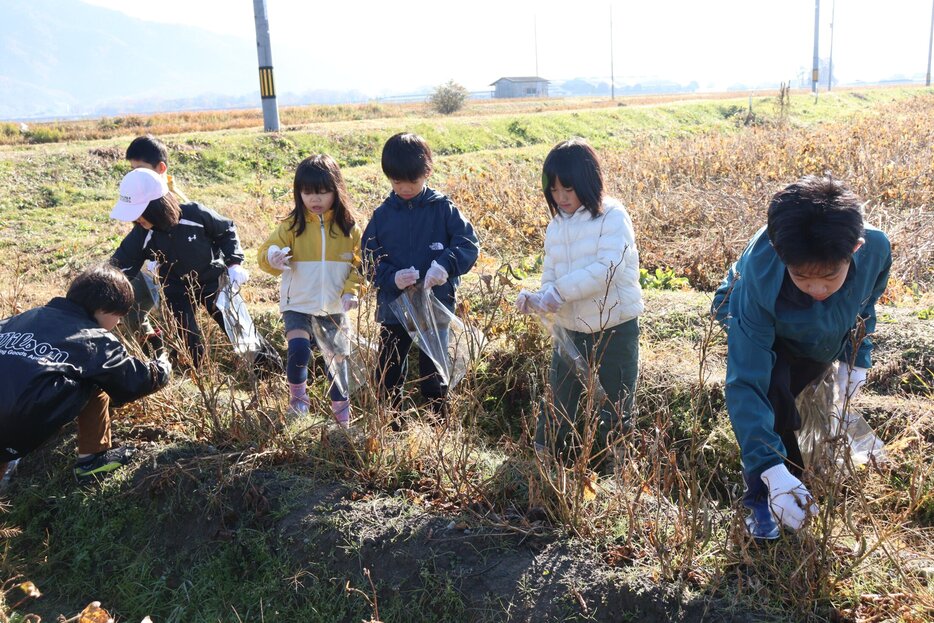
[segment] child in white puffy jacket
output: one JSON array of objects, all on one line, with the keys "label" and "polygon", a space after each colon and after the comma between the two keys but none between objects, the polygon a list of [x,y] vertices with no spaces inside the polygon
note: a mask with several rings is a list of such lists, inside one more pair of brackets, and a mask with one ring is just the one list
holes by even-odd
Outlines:
[{"label": "child in white puffy jacket", "polygon": [[[638,317],[644,308],[639,280],[639,262],[633,226],[629,215],[619,201],[605,196],[601,168],[594,149],[582,139],[573,139],[555,145],[544,161],[542,179],[544,195],[553,217],[546,230],[542,287],[537,293],[521,292],[516,305],[523,314],[538,311],[552,313],[555,324],[565,329],[585,359],[597,363],[599,380],[608,397],[602,406],[592,455],[597,466],[609,467],[605,450],[612,437],[629,428],[638,371],[639,333]],[[551,445],[556,453],[573,456],[579,451],[574,440],[583,437],[582,422],[578,421],[578,404],[584,387],[578,374],[556,349],[553,353],[550,374],[555,410],[544,409],[538,423],[535,442],[537,451]],[[579,434],[570,438],[572,426]]]}]

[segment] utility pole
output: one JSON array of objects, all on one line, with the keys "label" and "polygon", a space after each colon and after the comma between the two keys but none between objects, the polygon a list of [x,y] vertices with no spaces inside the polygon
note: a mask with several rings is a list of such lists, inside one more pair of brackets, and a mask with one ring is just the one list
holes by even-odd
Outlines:
[{"label": "utility pole", "polygon": [[832,80],[833,58],[834,23],[835,19],[835,4],[836,0],[833,0],[832,5],[832,12],[830,26],[830,49],[828,73],[827,86],[828,93],[832,88]]},{"label": "utility pole", "polygon": [[934,47],[934,2],[932,2],[932,15],[930,32],[929,43],[929,51],[927,68],[926,79],[926,86],[931,87],[931,72],[932,50]]},{"label": "utility pole", "polygon": [[538,56],[537,33],[537,15],[533,15],[533,20],[534,47],[535,59],[535,77],[538,78],[539,77]]},{"label": "utility pole", "polygon": [[813,57],[812,76],[812,92],[816,97],[817,93],[817,85],[819,77],[819,59],[818,55],[819,49],[819,8],[820,0],[815,0],[815,14],[814,37]]},{"label": "utility pole", "polygon": [[610,52],[611,86],[611,100],[615,100],[615,84],[614,61],[613,22],[612,3],[610,6],[610,20],[609,24],[610,30]]},{"label": "utility pole", "polygon": [[268,20],[265,0],[253,0],[254,10],[261,96],[264,122],[264,130],[268,132],[279,132],[279,117],[273,75],[273,68]]}]

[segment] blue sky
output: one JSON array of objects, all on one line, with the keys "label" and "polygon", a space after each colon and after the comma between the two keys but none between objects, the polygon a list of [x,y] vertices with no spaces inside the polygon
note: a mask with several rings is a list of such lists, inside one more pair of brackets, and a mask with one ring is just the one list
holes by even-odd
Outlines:
[{"label": "blue sky", "polygon": [[[679,81],[697,80],[703,88],[724,88],[730,84],[789,80],[811,66],[815,7],[813,0],[655,0],[650,2],[569,0],[474,0],[470,3],[417,0],[392,2],[267,0],[278,90],[299,92],[312,89],[357,89],[368,94],[412,90],[453,79],[476,91],[503,75],[533,75],[536,71],[536,31],[538,74],[553,80],[581,77],[608,78],[610,74],[610,13],[612,4],[615,76],[620,83],[661,77]],[[841,81],[876,80],[897,74],[910,75],[926,72],[932,0],[837,0],[834,17],[834,73]],[[161,0],[157,3],[120,0],[83,0],[91,4],[113,8],[142,19],[191,25],[244,39],[244,45],[255,45],[252,0]],[[830,52],[830,23],[833,0],[821,0],[821,56]],[[247,84],[231,92],[255,89],[256,84]]]}]

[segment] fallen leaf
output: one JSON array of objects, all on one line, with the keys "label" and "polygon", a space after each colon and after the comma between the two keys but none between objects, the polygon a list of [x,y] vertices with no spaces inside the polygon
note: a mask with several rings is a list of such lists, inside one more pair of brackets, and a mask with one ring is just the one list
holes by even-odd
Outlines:
[{"label": "fallen leaf", "polygon": [[110,615],[105,609],[101,608],[100,602],[95,601],[88,605],[79,615],[78,623],[114,623],[114,619]]},{"label": "fallen leaf", "polygon": [[28,581],[20,584],[19,587],[27,597],[37,598],[41,597],[41,593],[33,582]]}]

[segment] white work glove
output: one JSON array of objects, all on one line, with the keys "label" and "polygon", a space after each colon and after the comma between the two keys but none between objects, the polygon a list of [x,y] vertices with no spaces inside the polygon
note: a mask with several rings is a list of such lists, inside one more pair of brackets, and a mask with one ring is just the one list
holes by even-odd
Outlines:
[{"label": "white work glove", "polygon": [[761,475],[762,480],[769,490],[769,502],[772,513],[782,524],[793,530],[799,530],[809,515],[817,515],[818,507],[809,492],[799,479],[793,476],[784,464],[779,464],[764,471]]},{"label": "white work glove", "polygon": [[399,290],[403,290],[417,282],[419,278],[419,271],[413,267],[397,271],[394,276],[394,283]]},{"label": "white work glove", "polygon": [[426,272],[424,283],[424,288],[429,289],[443,284],[447,282],[449,276],[447,271],[439,264],[435,261],[432,261],[430,268]]},{"label": "white work glove", "polygon": [[158,373],[158,377],[156,381],[159,387],[162,387],[168,383],[172,373],[172,366],[169,360],[167,353],[164,353],[152,361],[155,363]]},{"label": "white work glove", "polygon": [[267,262],[274,268],[283,271],[291,269],[289,263],[292,255],[289,255],[290,247],[281,248],[276,245],[271,245],[267,251]]},{"label": "white work glove", "polygon": [[850,368],[846,362],[839,361],[836,374],[836,382],[839,399],[842,403],[845,399],[854,400],[866,381],[868,371],[866,368],[856,367]]},{"label": "white work glove", "polygon": [[344,313],[348,312],[358,307],[358,298],[355,294],[351,293],[347,293],[342,295],[341,300],[341,306]]},{"label": "white work glove", "polygon": [[539,294],[523,289],[518,295],[516,301],[516,307],[519,312],[523,314],[530,314],[539,310],[541,306],[541,298]]},{"label": "white work glove", "polygon": [[552,313],[557,312],[565,302],[553,285],[549,284],[538,293],[540,297],[540,308],[544,311]]},{"label": "white work glove", "polygon": [[249,272],[237,263],[232,265],[228,266],[227,272],[231,284],[238,287],[241,286],[247,282],[249,278]]},{"label": "white work glove", "polygon": [[145,262],[143,267],[144,271],[148,273],[153,276],[158,276],[159,261],[154,260],[149,261]]}]

